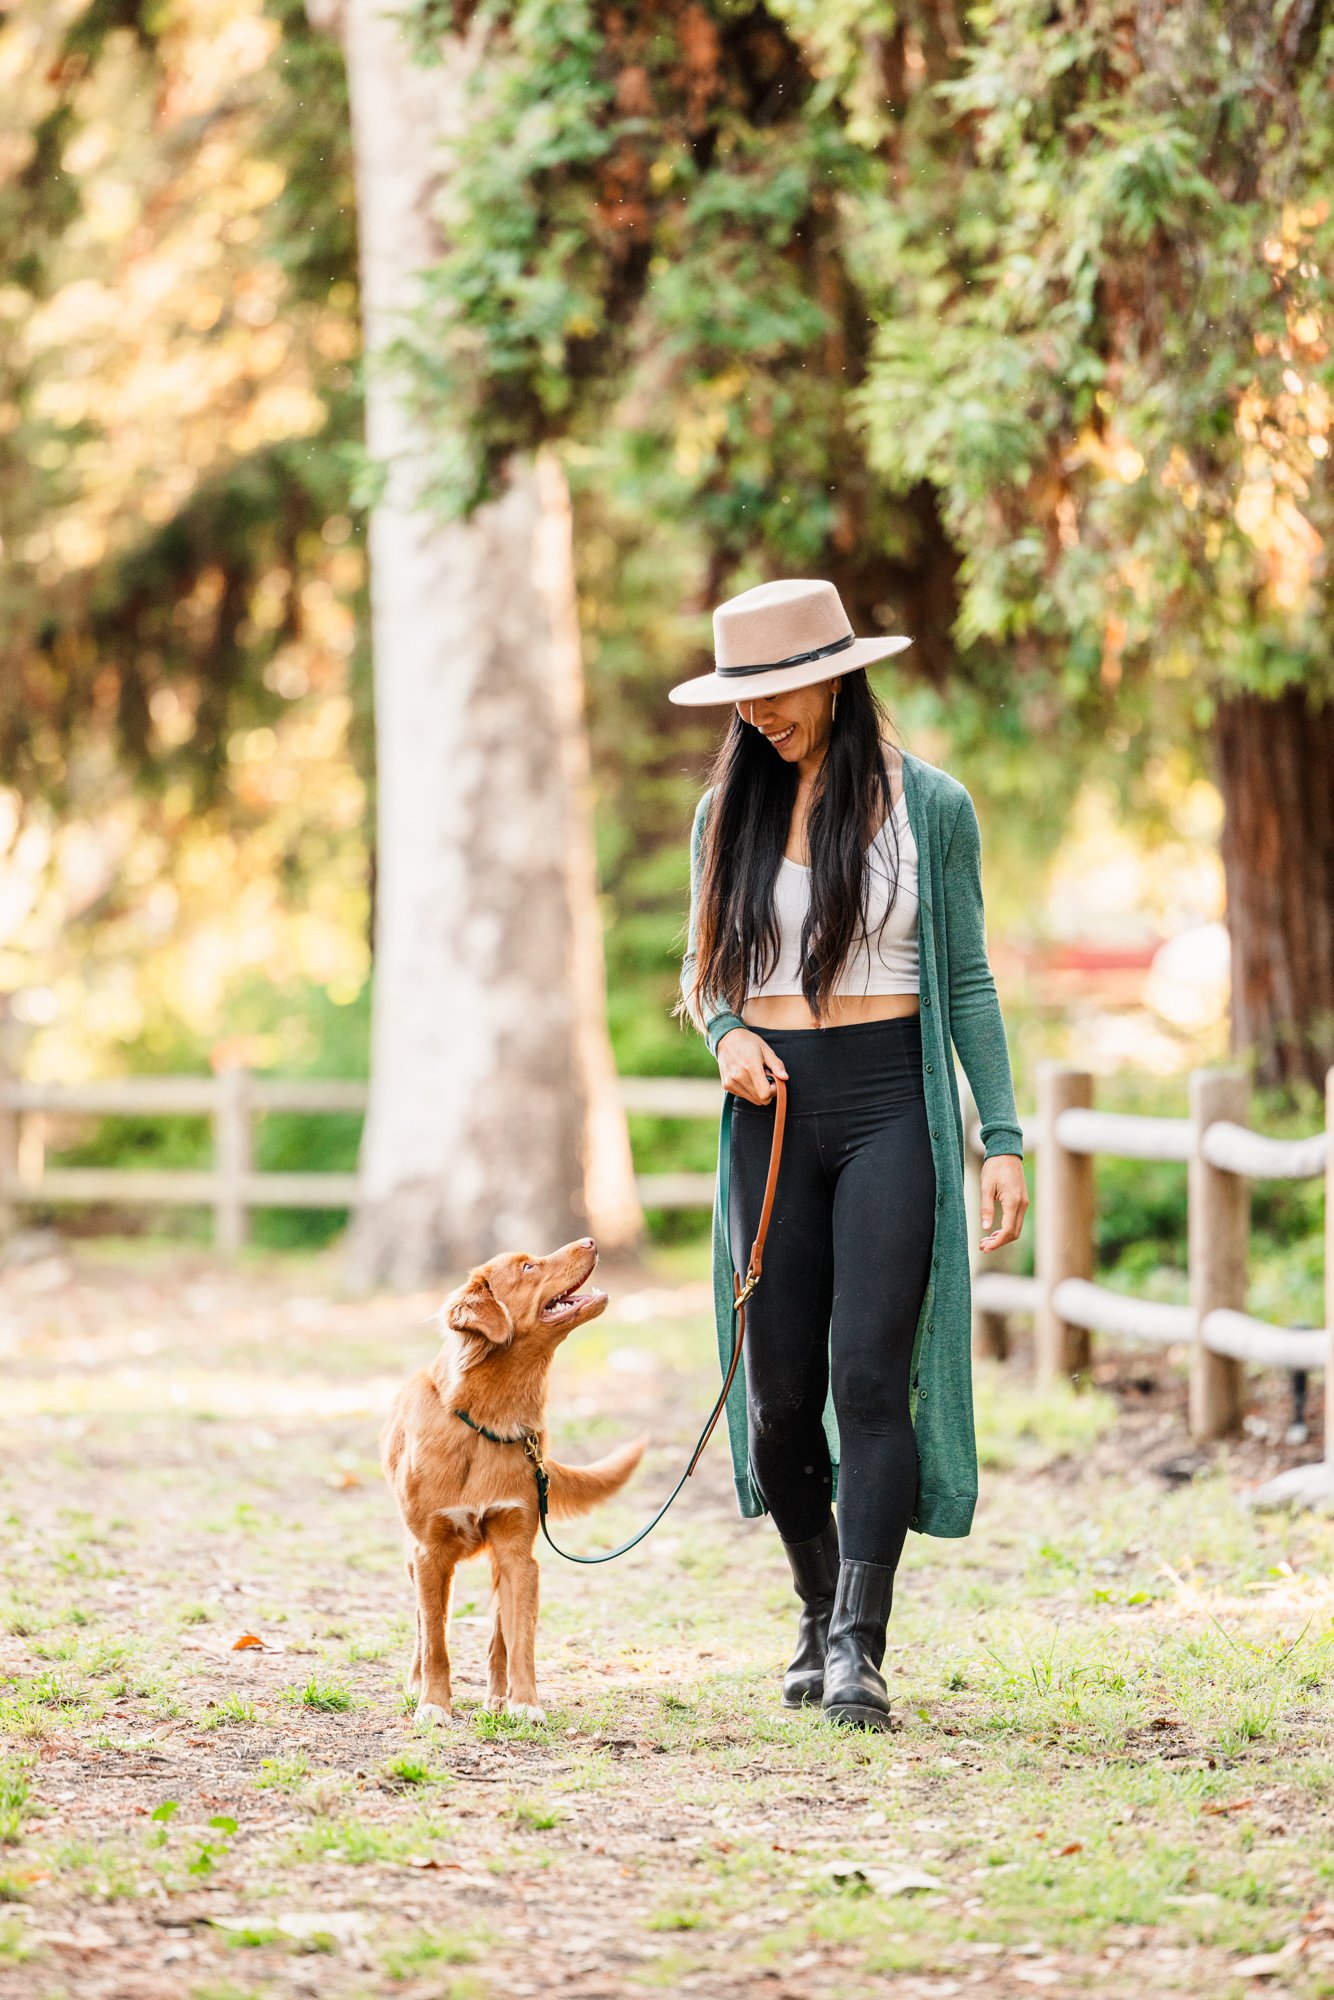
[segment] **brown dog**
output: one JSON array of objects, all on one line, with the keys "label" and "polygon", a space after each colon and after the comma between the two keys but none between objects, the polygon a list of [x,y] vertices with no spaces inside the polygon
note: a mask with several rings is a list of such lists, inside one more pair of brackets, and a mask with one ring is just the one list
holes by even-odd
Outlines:
[{"label": "brown dog", "polygon": [[487,1707],[542,1720],[533,1663],[540,1573],[533,1549],[540,1525],[534,1463],[521,1442],[493,1442],[463,1421],[457,1410],[506,1441],[532,1433],[545,1460],[551,1514],[564,1517],[585,1513],[620,1489],[643,1456],[643,1437],[585,1468],[570,1468],[545,1458],[547,1377],[556,1348],[575,1328],[602,1314],[608,1299],[599,1289],[579,1290],[598,1262],[595,1242],[585,1237],[545,1257],[512,1252],[479,1266],[441,1308],[441,1319],[454,1336],[430,1368],[419,1373],[397,1396],[381,1437],[381,1460],[408,1535],[408,1569],[416,1592],[416,1640],[408,1686],[419,1689],[418,1722],[443,1722],[453,1713],[447,1631],[454,1568],[462,1560],[486,1553],[493,1573],[494,1611],[489,1647]]}]

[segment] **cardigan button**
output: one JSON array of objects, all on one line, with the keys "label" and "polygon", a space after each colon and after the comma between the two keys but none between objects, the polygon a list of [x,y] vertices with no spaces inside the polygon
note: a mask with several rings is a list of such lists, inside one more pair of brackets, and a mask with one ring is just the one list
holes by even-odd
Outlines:
[{"label": "cardigan button", "polygon": [[929,1008],[931,1004],[930,996],[923,996],[922,1004],[924,1007]]}]

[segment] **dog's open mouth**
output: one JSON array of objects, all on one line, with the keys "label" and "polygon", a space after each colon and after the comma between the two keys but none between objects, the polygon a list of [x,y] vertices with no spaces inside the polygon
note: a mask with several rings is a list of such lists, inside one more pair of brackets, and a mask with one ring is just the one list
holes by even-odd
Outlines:
[{"label": "dog's open mouth", "polygon": [[605,1304],[607,1295],[596,1288],[578,1289],[573,1286],[549,1300],[541,1309],[540,1318],[544,1323],[557,1323],[576,1314],[588,1306]]}]

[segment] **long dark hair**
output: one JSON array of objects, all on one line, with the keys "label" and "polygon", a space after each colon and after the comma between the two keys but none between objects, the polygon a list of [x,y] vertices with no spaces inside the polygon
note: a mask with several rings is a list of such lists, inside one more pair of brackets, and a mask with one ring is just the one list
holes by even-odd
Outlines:
[{"label": "long dark hair", "polygon": [[[713,791],[701,852],[693,983],[678,1009],[698,1017],[704,999],[739,1013],[750,985],[768,977],[777,962],[781,942],[774,907],[774,886],[788,836],[798,787],[798,773],[735,710],[709,776]],[[882,822],[888,822],[893,865],[889,905],[897,896],[899,855],[883,746],[893,725],[862,670],[843,674],[826,752],[812,794],[807,823],[812,894],[800,941],[802,993],[816,1020],[823,1020],[848,954],[865,934],[870,877],[865,854]]]}]

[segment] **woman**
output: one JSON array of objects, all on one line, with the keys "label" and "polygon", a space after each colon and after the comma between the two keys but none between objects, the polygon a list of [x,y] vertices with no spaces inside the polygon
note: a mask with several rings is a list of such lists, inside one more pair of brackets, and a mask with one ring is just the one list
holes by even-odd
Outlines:
[{"label": "woman", "polygon": [[716,670],[670,690],[676,703],[736,705],[692,830],[692,904],[680,1007],[704,1032],[725,1086],[714,1219],[714,1304],[724,1370],[733,1355],[733,1269],[744,1270],[761,1203],[772,1133],[772,1076],[787,1081],[789,1116],[761,1283],[749,1302],[744,1364],[727,1406],[741,1512],[773,1514],[804,1609],[783,1695],[789,1707],[820,1702],[831,1720],[887,1728],[890,1704],[881,1670],[896,1571],[908,1528],[947,1537],[970,1531],[977,1480],[971,1401],[969,1261],[963,1191],[963,1132],[951,1050],[957,1050],[981,1115],[983,1252],[1017,1238],[1028,1202],[1006,1041],[986,951],[977,816],[963,786],[892,744],[863,668],[910,645],[908,638],[855,639],[835,588],[824,581],[763,584],[724,603],[714,614]]}]

